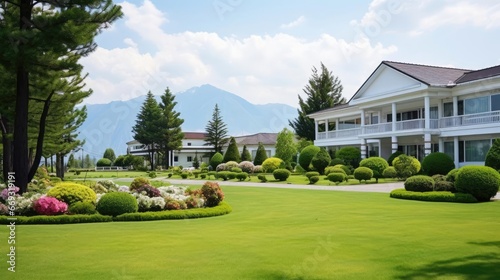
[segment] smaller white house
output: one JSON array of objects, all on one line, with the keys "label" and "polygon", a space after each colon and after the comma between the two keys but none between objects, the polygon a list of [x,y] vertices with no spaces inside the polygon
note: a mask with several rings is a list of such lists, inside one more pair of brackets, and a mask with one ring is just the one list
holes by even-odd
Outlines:
[{"label": "smaller white house", "polygon": [[[182,141],[182,149],[174,151],[170,155],[173,159],[174,166],[191,167],[193,166],[194,157],[198,157],[199,163],[203,162],[208,163],[210,159],[209,155],[213,150],[213,146],[206,146],[205,143],[206,132],[184,132],[184,138]],[[241,153],[245,144],[253,159],[255,157],[259,142],[263,144],[267,153],[268,157],[275,156],[275,146],[277,137],[277,133],[259,133],[257,134],[234,137],[241,155]],[[126,143],[127,145],[127,154],[130,154],[144,157],[148,156],[148,152],[147,148],[137,141],[133,140]],[[227,148],[225,146],[223,153]]]}]

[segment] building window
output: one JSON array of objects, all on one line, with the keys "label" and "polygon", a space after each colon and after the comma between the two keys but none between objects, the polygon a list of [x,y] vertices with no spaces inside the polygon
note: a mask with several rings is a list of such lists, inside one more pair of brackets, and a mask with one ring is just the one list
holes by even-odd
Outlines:
[{"label": "building window", "polygon": [[491,96],[491,111],[499,111],[500,109],[500,94],[496,94]]},{"label": "building window", "polygon": [[487,140],[481,140],[465,141],[464,148],[465,146],[465,160],[468,162],[484,162],[488,151],[489,150],[491,145],[491,141],[489,139]]},{"label": "building window", "polygon": [[174,162],[178,162],[178,156],[174,156]]},{"label": "building window", "polygon": [[454,142],[444,142],[444,153],[448,155],[448,156],[454,160]]},{"label": "building window", "polygon": [[469,99],[466,99],[464,104],[465,110],[465,114],[475,114],[479,113],[488,112],[490,108],[490,97],[488,96],[484,96],[486,97],[481,97]]},{"label": "building window", "polygon": [[191,156],[187,156],[187,162],[192,162],[193,161],[193,157]]},{"label": "building window", "polygon": [[189,142],[188,141],[187,146],[191,146],[191,142]]},{"label": "building window", "polygon": [[[443,117],[452,117],[453,115],[453,102],[445,102],[447,103],[443,103]],[[464,113],[464,108],[463,104],[464,104],[463,100],[459,100],[457,105],[458,109],[458,114],[456,115],[463,115]]]}]

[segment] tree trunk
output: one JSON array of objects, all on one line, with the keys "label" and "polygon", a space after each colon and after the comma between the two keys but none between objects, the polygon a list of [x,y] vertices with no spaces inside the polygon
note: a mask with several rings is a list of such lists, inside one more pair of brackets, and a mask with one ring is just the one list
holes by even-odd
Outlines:
[{"label": "tree trunk", "polygon": [[64,155],[61,153],[57,153],[56,156],[56,176],[60,178],[61,178],[62,181],[64,178]]},{"label": "tree trunk", "polygon": [[52,154],[50,158],[51,162],[51,173],[54,173],[54,165],[53,156]]},{"label": "tree trunk", "polygon": [[3,136],[2,138],[3,152],[3,177],[4,179],[8,178],[8,173],[12,171],[13,170],[12,163],[12,142],[7,136]]}]

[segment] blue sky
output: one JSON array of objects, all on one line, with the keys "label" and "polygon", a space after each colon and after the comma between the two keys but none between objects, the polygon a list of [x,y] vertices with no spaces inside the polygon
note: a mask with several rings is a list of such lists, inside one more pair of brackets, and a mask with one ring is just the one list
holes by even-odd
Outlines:
[{"label": "blue sky", "polygon": [[299,94],[303,96],[302,90],[311,74],[311,67],[319,67],[321,61],[341,80],[344,87],[343,95],[349,99],[379,64],[383,60],[472,69],[484,68],[500,64],[500,4],[495,0],[461,1],[435,0],[378,0],[338,1],[316,0],[276,0],[272,1],[252,0],[135,0],[116,3],[122,6],[124,17],[97,37],[98,49],[81,61],[89,75],[86,83],[95,93],[85,101],[89,103],[105,103],[115,100],[125,100],[146,94],[149,89],[156,95],[161,94],[167,86],[175,93],[204,84],[210,84],[238,95],[255,104],[284,103],[297,107]]}]

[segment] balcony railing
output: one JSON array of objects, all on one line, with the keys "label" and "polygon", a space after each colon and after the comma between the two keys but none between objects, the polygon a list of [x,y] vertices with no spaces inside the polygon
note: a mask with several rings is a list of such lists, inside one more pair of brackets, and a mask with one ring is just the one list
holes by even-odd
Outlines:
[{"label": "balcony railing", "polygon": [[[500,111],[496,111],[494,112],[490,112],[450,117],[446,117],[439,119],[431,119],[429,129],[436,129],[453,127],[466,126],[480,125],[494,123],[500,123]],[[362,127],[353,129],[338,130],[318,133],[318,139],[346,138],[355,137],[361,134],[366,135],[392,132],[392,122],[387,123],[383,123],[371,125],[366,125]],[[396,122],[396,131],[404,131],[420,129],[425,129],[425,119],[413,119],[415,120],[400,121]]]}]

